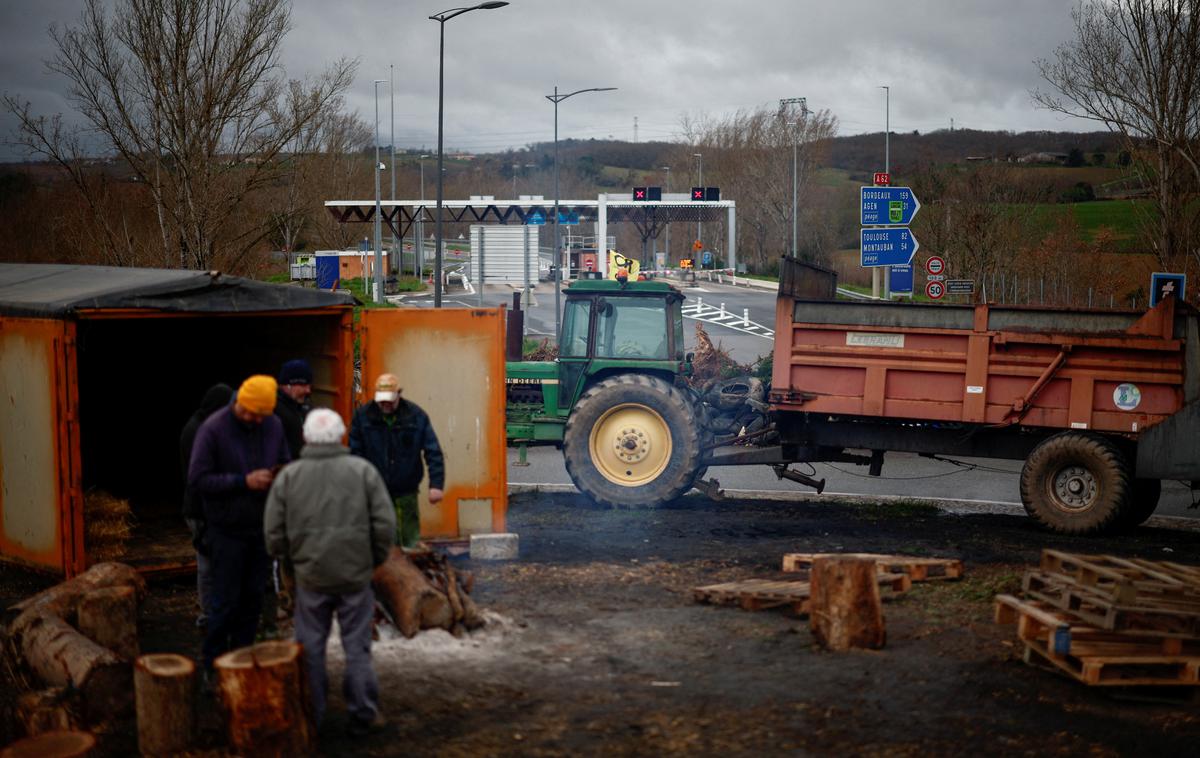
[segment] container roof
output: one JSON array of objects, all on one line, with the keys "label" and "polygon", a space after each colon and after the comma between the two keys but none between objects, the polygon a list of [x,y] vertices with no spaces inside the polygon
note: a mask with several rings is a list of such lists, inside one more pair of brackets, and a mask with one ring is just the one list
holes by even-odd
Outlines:
[{"label": "container roof", "polygon": [[140,309],[171,312],[229,313],[295,310],[354,304],[353,296],[287,285],[272,284],[210,272],[185,270],[49,264],[0,264],[0,314],[46,317],[68,315],[83,309]]}]

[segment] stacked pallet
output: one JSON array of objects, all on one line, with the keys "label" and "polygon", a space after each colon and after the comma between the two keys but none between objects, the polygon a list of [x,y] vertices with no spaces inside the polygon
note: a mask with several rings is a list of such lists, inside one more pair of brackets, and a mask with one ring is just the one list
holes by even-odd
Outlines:
[{"label": "stacked pallet", "polygon": [[877,567],[877,580],[885,600],[901,596],[910,589],[912,583],[941,579],[957,579],[962,577],[962,564],[959,560],[856,553],[790,553],[783,556],[782,571],[797,578],[779,579],[757,578],[693,588],[693,596],[696,601],[713,604],[738,606],[744,610],[762,610],[781,607],[789,608],[798,615],[808,615],[811,587],[808,577],[814,559],[837,556],[875,559]]},{"label": "stacked pallet", "polygon": [[1023,598],[999,594],[995,599],[995,620],[1002,624],[1016,623],[1026,663],[1050,667],[1090,686],[1200,686],[1200,568],[1162,561],[1130,559],[1104,555],[1083,555],[1044,549],[1039,568],[1027,571],[1023,580]]}]

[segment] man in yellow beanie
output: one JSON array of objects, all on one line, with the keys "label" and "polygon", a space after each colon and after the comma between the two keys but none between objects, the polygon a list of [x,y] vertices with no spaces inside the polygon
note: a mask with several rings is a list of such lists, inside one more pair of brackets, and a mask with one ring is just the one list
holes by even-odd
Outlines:
[{"label": "man in yellow beanie", "polygon": [[277,470],[290,459],[282,422],[273,414],[278,384],[270,375],[254,375],[242,382],[233,405],[208,417],[197,431],[189,467],[188,484],[200,495],[208,531],[212,585],[211,613],[206,630],[203,653],[205,667],[210,670],[214,659],[225,652],[251,644],[255,638],[270,566],[264,544],[263,517],[267,495]]}]

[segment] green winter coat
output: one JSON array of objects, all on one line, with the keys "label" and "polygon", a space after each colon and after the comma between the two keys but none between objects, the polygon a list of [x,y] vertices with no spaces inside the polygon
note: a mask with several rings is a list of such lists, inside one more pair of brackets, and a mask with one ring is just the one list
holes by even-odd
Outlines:
[{"label": "green winter coat", "polygon": [[270,555],[292,563],[298,585],[308,590],[329,594],[346,594],[359,591],[369,584],[375,567],[384,562],[393,543],[396,516],[383,478],[369,461],[349,455],[349,449],[340,445],[310,445],[304,446],[299,460],[283,468],[274,480],[268,496],[264,518],[266,549]]}]

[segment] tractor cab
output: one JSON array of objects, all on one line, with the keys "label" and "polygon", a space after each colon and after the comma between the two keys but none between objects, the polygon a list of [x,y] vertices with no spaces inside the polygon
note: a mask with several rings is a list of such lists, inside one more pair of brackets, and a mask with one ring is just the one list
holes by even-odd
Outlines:
[{"label": "tractor cab", "polygon": [[[684,295],[669,283],[652,281],[578,280],[567,288],[562,324],[562,337],[557,361],[510,361],[507,373],[510,439],[561,441],[562,426],[574,405],[587,387],[611,375],[636,373],[656,376],[673,383],[675,376],[690,370],[684,351],[682,304]],[[552,427],[535,429],[535,420],[550,423]]]}]

